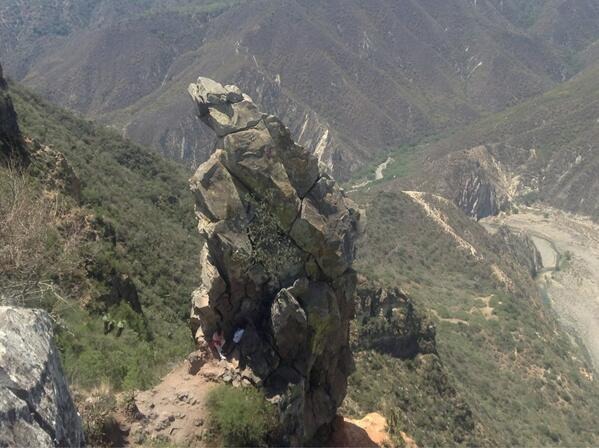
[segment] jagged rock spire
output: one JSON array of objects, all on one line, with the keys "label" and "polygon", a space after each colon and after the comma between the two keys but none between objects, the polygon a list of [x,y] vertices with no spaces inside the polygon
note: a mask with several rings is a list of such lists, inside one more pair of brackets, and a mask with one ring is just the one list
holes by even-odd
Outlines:
[{"label": "jagged rock spire", "polygon": [[198,115],[217,135],[216,149],[211,158],[199,167],[189,182],[195,198],[198,227],[206,242],[200,256],[202,271],[200,287],[193,294],[192,329],[199,342],[219,325],[230,335],[242,321],[248,324],[239,348],[241,361],[259,377],[268,396],[280,406],[282,443],[301,444],[325,435],[345,395],[348,377],[353,367],[349,341],[349,324],[354,308],[355,274],[351,267],[355,254],[354,244],[358,233],[359,214],[333,179],[319,170],[317,159],[293,141],[288,130],[277,117],[261,113],[252,100],[235,86],[225,86],[201,76],[196,83],[190,85],[189,92],[198,108]]}]

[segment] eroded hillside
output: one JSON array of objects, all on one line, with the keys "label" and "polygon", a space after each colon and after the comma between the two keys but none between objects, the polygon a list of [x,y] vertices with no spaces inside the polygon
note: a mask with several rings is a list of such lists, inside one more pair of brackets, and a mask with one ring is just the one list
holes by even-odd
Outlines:
[{"label": "eroded hillside", "polygon": [[599,348],[597,335],[598,323],[597,319],[599,306],[597,301],[599,270],[597,258],[599,229],[595,223],[581,216],[571,215],[556,209],[543,207],[541,208],[524,208],[520,213],[489,218],[484,221],[484,225],[489,227],[494,231],[497,225],[504,225],[529,233],[535,240],[536,244],[544,249],[543,257],[546,270],[539,279],[539,283],[545,294],[546,298],[564,326],[572,335],[582,341],[587,350],[596,372],[599,367]]}]

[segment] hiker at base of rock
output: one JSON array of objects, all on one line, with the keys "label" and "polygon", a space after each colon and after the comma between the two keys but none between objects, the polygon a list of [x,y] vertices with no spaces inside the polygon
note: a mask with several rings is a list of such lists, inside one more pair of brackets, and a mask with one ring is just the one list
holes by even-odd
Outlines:
[{"label": "hiker at base of rock", "polygon": [[243,328],[238,328],[235,332],[233,338],[233,342],[236,344],[238,344],[241,340],[245,331],[245,329]]},{"label": "hiker at base of rock", "polygon": [[223,330],[219,326],[216,331],[213,333],[210,345],[218,354],[222,360],[226,359],[222,352],[223,347],[225,343],[225,339]]},{"label": "hiker at base of rock", "polygon": [[233,355],[240,342],[244,335],[246,328],[249,323],[248,319],[243,319],[236,328],[233,334],[232,342],[223,348],[224,353],[228,356]]}]

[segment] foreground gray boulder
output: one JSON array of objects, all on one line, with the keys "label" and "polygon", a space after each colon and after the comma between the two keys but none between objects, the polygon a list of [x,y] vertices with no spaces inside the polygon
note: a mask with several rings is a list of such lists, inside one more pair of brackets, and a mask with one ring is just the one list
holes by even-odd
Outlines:
[{"label": "foreground gray boulder", "polygon": [[317,159],[291,139],[289,131],[278,118],[261,113],[251,99],[234,86],[224,86],[203,77],[188,88],[201,118],[217,135],[216,149],[209,160],[200,166],[190,181],[195,200],[199,229],[206,243],[200,255],[201,285],[193,294],[191,324],[198,346],[206,343],[217,327],[222,327],[228,340],[239,326],[245,326],[245,333],[237,348],[241,365],[246,366],[261,380],[261,384],[271,401],[278,404],[282,423],[278,443],[296,445],[324,440],[346,392],[348,376],[354,367],[349,342],[349,322],[353,315],[356,277],[351,267],[355,254],[354,243],[358,233],[359,214],[333,179],[319,169]]},{"label": "foreground gray boulder", "polygon": [[80,418],[74,405],[60,362],[58,353],[53,341],[53,326],[50,318],[45,311],[2,306],[0,310],[0,446],[37,447],[67,446],[76,447],[84,445],[84,436]]}]

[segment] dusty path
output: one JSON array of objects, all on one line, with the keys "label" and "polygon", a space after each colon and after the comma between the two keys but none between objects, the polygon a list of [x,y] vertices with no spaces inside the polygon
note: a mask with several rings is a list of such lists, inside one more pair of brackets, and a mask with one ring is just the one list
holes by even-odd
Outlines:
[{"label": "dusty path", "polygon": [[541,254],[545,270],[539,278],[540,287],[546,292],[548,300],[564,325],[582,340],[596,369],[599,373],[599,226],[588,219],[549,208],[537,209],[525,208],[519,214],[505,215],[487,219],[482,222],[487,228],[495,228],[501,224],[530,233]]},{"label": "dusty path", "polygon": [[202,441],[205,430],[207,417],[206,402],[208,394],[216,384],[216,378],[225,371],[226,363],[212,361],[204,366],[200,372],[194,375],[189,373],[189,364],[185,361],[171,371],[157,386],[150,390],[139,392],[135,395],[135,404],[137,408],[133,413],[123,408],[117,417],[119,424],[126,435],[123,444],[127,446],[146,446],[153,441],[161,440],[179,446],[197,446],[206,445]]},{"label": "dusty path", "polygon": [[[218,384],[232,379],[238,366],[235,360],[221,361],[212,359],[205,363],[197,372],[193,373],[189,362],[185,361],[180,364],[166,376],[153,389],[136,393],[133,406],[122,405],[116,416],[119,432],[115,437],[118,446],[142,447],[150,445],[161,446],[211,446],[206,436],[208,416],[206,401],[211,390]],[[338,416],[334,424],[335,430],[327,446],[341,448],[383,447],[390,442],[386,419],[378,413],[372,413],[359,420],[354,420]],[[402,433],[407,445],[411,448],[418,448],[413,440]]]}]

